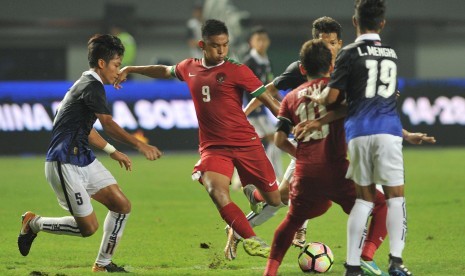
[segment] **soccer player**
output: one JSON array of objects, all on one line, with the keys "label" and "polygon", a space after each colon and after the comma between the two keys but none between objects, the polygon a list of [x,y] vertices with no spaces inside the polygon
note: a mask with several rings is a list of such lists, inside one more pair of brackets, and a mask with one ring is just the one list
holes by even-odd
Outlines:
[{"label": "soccer player", "polygon": [[[342,46],[342,27],[337,21],[330,17],[325,16],[317,19],[312,23],[312,35],[314,39],[323,39],[329,44],[333,54],[333,61]],[[285,71],[271,82],[266,85],[266,89],[273,95],[279,94],[279,90],[285,91],[291,89],[295,89],[306,81],[306,77],[301,74],[299,67],[301,61],[295,61],[289,65]],[[295,160],[292,159],[279,186],[283,204],[277,207],[269,206],[265,205],[262,211],[258,214],[251,213],[247,215],[250,222],[254,227],[262,224],[270,218],[282,207],[286,205],[289,191],[289,186],[295,167]],[[295,246],[302,247],[306,242],[306,236],[307,220],[296,233],[293,243]],[[259,100],[253,99],[244,110],[247,115],[261,104]],[[234,248],[234,242],[237,242],[238,237],[229,235],[228,242],[225,250],[233,251],[227,246]],[[372,259],[372,256],[366,259]]]},{"label": "soccer player", "polygon": [[[270,39],[268,33],[265,28],[258,26],[253,28],[249,37],[249,44],[251,48],[243,63],[248,66],[263,83],[270,83],[273,79],[271,63],[268,57],[267,52],[270,45]],[[266,148],[266,153],[272,164],[278,179],[282,179],[283,172],[281,155],[281,151],[274,144],[273,140],[275,129],[275,123],[269,118],[265,108],[259,106],[248,115],[248,119],[258,134],[262,139]],[[252,100],[253,96],[248,93],[244,93],[244,104],[246,104]]]},{"label": "soccer player", "polygon": [[96,158],[89,146],[90,144],[106,152],[123,167],[130,171],[132,167],[131,160],[101,137],[92,126],[98,118],[105,132],[112,138],[132,146],[140,152],[149,160],[159,159],[162,154],[156,147],[141,142],[121,128],[113,119],[107,105],[104,84],[112,84],[118,76],[124,49],[120,39],[111,35],[94,35],[88,42],[88,58],[90,70],[84,72],[80,79],[69,89],[61,103],[54,120],[51,142],[48,149],[45,165],[45,176],[54,191],[61,206],[70,212],[71,216],[61,217],[42,217],[28,211],[22,217],[22,225],[18,240],[19,251],[24,256],[28,255],[32,244],[39,231],[54,234],[87,237],[95,233],[98,227],[98,222],[91,203],[91,198],[105,205],[109,210],[104,223],[103,237],[96,261],[92,268],[93,272],[124,272],[126,270],[111,261],[124,230],[131,208],[130,202],[121,190],[113,176]]},{"label": "soccer player", "polygon": [[[315,104],[309,99],[308,88],[317,83],[324,85],[328,82],[330,72],[332,68],[332,53],[327,43],[320,39],[306,42],[302,47],[300,54],[300,66],[302,71],[307,77],[308,81],[286,95],[280,107],[278,130],[275,136],[275,142],[279,148],[296,157],[296,168],[293,181],[290,188],[290,205],[288,214],[275,231],[271,252],[264,275],[277,275],[278,268],[287,250],[291,244],[294,234],[306,219],[310,219],[324,214],[331,205],[331,201],[340,205],[346,213],[349,213],[356,199],[354,183],[344,178],[349,163],[346,157],[346,144],[344,138],[343,119],[344,114],[340,111],[339,119],[329,124],[322,125],[320,129],[307,134],[303,139],[299,140],[297,148],[286,139],[291,131],[292,127],[302,121],[318,119],[325,116],[332,107],[325,108],[324,106]],[[378,207],[373,220],[377,219],[376,213],[383,212],[385,208],[383,204],[384,209]]]},{"label": "soccer player", "polygon": [[244,248],[249,255],[267,257],[270,249],[268,245],[255,235],[241,209],[230,199],[229,186],[234,167],[236,167],[242,183],[254,183],[260,191],[261,196],[272,206],[276,206],[281,203],[276,178],[271,164],[266,155],[260,139],[242,110],[242,94],[244,90],[259,98],[275,115],[279,109],[279,102],[266,92],[262,83],[248,67],[227,57],[229,46],[229,39],[228,30],[224,23],[218,20],[207,20],[202,26],[202,39],[198,44],[204,55],[202,59],[189,58],[173,66],[156,65],[148,66],[131,66],[121,69],[119,77],[114,85],[119,89],[121,82],[125,80],[128,73],[138,73],[149,77],[167,79],[175,77],[187,83],[194,103],[199,124],[199,150],[201,158],[194,168],[194,174],[200,175],[200,179],[225,222],[244,238]]},{"label": "soccer player", "polygon": [[403,129],[396,108],[397,70],[397,55],[394,49],[382,44],[379,34],[385,25],[385,12],[386,8],[384,0],[356,0],[353,21],[357,35],[355,42],[342,49],[336,60],[335,70],[328,85],[329,89],[325,90],[322,94],[312,99],[318,103],[326,105],[335,103],[342,93],[346,93],[348,112],[345,123],[345,129],[349,155],[352,159],[346,176],[356,182],[357,199],[348,219],[347,232],[348,243],[345,275],[363,275],[360,264],[361,246],[365,237],[367,220],[373,208],[376,189],[375,184],[382,184],[388,208],[387,222],[390,244],[389,264],[388,271],[390,275],[413,275],[403,263],[402,254],[405,244],[407,225],[404,191],[404,174],[402,150]]},{"label": "soccer player", "polygon": [[[377,198],[377,212],[374,213],[374,218],[371,222],[367,240],[365,241],[364,250],[362,256],[362,263],[366,272],[375,275],[382,275],[373,258],[377,249],[381,244],[386,235],[386,227],[384,222],[386,215],[386,205],[383,197],[380,192]],[[336,55],[342,46],[342,28],[340,24],[332,18],[324,16],[315,20],[312,25],[312,35],[314,39],[320,38],[327,43],[333,54],[332,61],[334,61]],[[290,64],[284,73],[275,78],[273,82],[268,84],[266,88],[270,93],[275,94],[280,90],[295,89],[306,81],[306,76],[300,72],[300,60]],[[254,227],[262,224],[274,215],[284,204],[277,207],[266,205],[259,214],[251,213],[247,215],[250,224]],[[291,181],[295,166],[295,161],[293,158],[287,169],[284,177],[279,187],[283,203],[288,205],[289,184]],[[236,250],[240,237],[229,230],[227,243],[225,249],[225,255],[227,259],[234,259],[237,255]],[[300,229],[297,231],[293,240],[294,245],[302,247],[306,243],[305,238],[307,221],[305,221]],[[261,103],[255,99],[245,108],[246,115],[251,110]]]}]

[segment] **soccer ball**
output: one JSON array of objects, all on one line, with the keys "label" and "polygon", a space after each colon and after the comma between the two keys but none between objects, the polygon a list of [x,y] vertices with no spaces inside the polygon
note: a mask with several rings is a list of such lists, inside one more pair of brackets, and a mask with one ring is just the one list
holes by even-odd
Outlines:
[{"label": "soccer ball", "polygon": [[332,252],[330,248],[326,245],[322,243],[318,242],[311,242],[304,246],[301,251],[298,257],[298,262],[301,269],[304,272],[323,273],[331,270],[334,262],[334,257]]}]

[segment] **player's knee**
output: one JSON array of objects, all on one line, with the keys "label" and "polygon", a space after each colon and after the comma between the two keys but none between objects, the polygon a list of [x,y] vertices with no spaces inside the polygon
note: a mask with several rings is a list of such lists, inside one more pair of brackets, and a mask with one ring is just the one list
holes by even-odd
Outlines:
[{"label": "player's knee", "polygon": [[93,235],[98,229],[99,225],[98,226],[98,222],[93,223],[88,225],[83,226],[85,227],[80,227],[80,229],[82,237],[89,237]]},{"label": "player's knee", "polygon": [[282,204],[281,199],[282,198],[274,199],[275,198],[268,200],[267,203],[268,204],[274,207],[277,207],[281,205]]},{"label": "player's knee", "polygon": [[113,211],[121,214],[129,214],[131,211],[131,202],[129,200],[126,200],[119,202],[117,206],[116,205]]}]

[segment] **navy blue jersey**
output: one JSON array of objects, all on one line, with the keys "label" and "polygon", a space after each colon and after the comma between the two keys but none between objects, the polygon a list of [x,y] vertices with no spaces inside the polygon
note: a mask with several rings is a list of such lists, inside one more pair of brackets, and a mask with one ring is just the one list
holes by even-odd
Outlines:
[{"label": "navy blue jersey", "polygon": [[294,89],[298,87],[302,84],[306,82],[307,82],[306,76],[302,75],[300,71],[299,64],[300,66],[300,61],[296,61],[292,63],[291,63],[281,75],[277,77],[273,80],[273,84],[277,89],[287,91],[285,90]]},{"label": "navy blue jersey", "polygon": [[46,157],[46,161],[59,161],[63,163],[68,163],[79,166],[86,166],[94,161],[95,156],[89,146],[88,136],[97,118],[95,114],[110,114],[106,99],[106,95],[103,84],[97,74],[91,71],[85,71],[81,77],[68,91],[61,103],[54,120],[52,134],[52,139]]},{"label": "navy blue jersey", "polygon": [[402,127],[397,110],[396,98],[397,84],[397,54],[391,47],[381,44],[379,35],[375,34],[366,34],[361,36],[353,43],[343,48],[337,57],[334,71],[328,86],[339,90],[346,93],[346,97],[348,105],[348,112],[345,123],[346,138],[347,142],[356,137],[377,134],[389,134],[402,137]]},{"label": "navy blue jersey", "polygon": [[[252,50],[250,54],[245,57],[243,64],[247,65],[262,83],[266,84],[272,81],[273,77],[272,68],[270,63],[268,59],[260,56],[259,57],[257,52]],[[249,117],[255,117],[267,114],[266,113],[266,108],[263,106],[259,106],[249,114]],[[244,106],[254,98],[250,93],[244,92]]]}]

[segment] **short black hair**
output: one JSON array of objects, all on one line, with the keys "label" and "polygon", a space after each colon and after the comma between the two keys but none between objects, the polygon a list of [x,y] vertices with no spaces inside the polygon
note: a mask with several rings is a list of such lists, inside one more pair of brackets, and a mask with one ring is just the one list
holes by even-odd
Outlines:
[{"label": "short black hair", "polygon": [[214,19],[207,19],[203,24],[201,28],[202,36],[202,37],[205,41],[208,37],[212,36],[224,34],[228,35],[228,30],[224,22]]},{"label": "short black hair", "polygon": [[88,44],[88,58],[89,66],[92,68],[98,67],[98,60],[103,59],[107,63],[116,56],[123,56],[125,49],[121,41],[118,37],[108,34],[96,34],[89,39]]},{"label": "short black hair", "polygon": [[385,18],[386,5],[384,0],[355,0],[355,17],[358,23],[361,30],[381,30],[381,24]]},{"label": "short black hair", "polygon": [[259,26],[256,26],[251,29],[249,33],[248,40],[249,41],[250,41],[253,35],[258,34],[267,34],[268,36],[268,32],[263,26],[257,25]]},{"label": "short black hair", "polygon": [[314,77],[319,76],[328,72],[330,68],[332,60],[332,55],[331,51],[328,47],[327,43],[320,39],[313,39],[304,43],[300,51],[300,61],[302,65],[307,72],[307,75]]},{"label": "short black hair", "polygon": [[317,19],[313,22],[312,27],[312,35],[314,39],[318,39],[321,33],[329,34],[330,33],[336,33],[337,35],[338,40],[342,40],[342,27],[339,22],[330,17],[325,16]]}]

